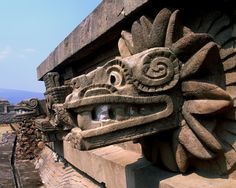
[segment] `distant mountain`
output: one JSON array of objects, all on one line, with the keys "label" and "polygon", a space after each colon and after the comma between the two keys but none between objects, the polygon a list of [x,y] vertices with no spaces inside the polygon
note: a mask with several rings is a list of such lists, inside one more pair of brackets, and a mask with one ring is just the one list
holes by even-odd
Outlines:
[{"label": "distant mountain", "polygon": [[6,89],[1,89],[0,87],[0,98],[8,100],[11,104],[15,104],[23,100],[33,98],[44,99],[44,97],[43,93],[37,92],[26,91],[22,90]]}]

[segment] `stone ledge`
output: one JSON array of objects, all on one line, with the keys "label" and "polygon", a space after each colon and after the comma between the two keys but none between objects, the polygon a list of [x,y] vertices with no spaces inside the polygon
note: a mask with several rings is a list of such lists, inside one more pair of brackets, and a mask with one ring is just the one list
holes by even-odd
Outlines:
[{"label": "stone ledge", "polygon": [[127,141],[129,142],[118,143],[120,144],[115,144],[115,146],[118,146],[124,149],[125,150],[131,151],[137,153],[142,154],[142,152],[141,145],[138,143],[133,143],[133,141]]},{"label": "stone ledge", "polygon": [[[103,52],[106,51],[114,51],[118,49],[111,49],[109,45],[114,39],[118,39],[120,35],[120,31],[127,28],[127,24],[131,21],[128,19],[138,13],[142,12],[140,10],[149,12],[152,11],[149,7],[167,7],[172,6],[177,7],[181,7],[178,1],[170,0],[169,1],[163,0],[159,0],[157,4],[155,1],[147,0],[137,0],[133,1],[127,0],[103,0],[101,4],[88,16],[56,47],[54,51],[50,53],[48,57],[38,66],[37,71],[37,77],[40,81],[45,74],[51,71],[59,71],[59,67],[62,66],[62,69],[66,75],[72,74],[69,78],[66,76],[66,80],[71,78],[73,75],[73,68],[68,68],[68,64],[72,63],[72,62],[81,67],[83,67],[84,63],[88,63],[87,61],[83,62],[79,62],[85,57],[90,56],[94,56],[94,50],[100,49],[104,46]],[[234,0],[215,0],[213,5],[211,0],[199,0],[194,7],[195,10],[197,8],[202,9],[201,5],[204,4],[204,7],[219,7],[224,9],[233,7]],[[193,2],[191,1],[183,0],[181,3],[187,5],[184,7],[192,7]],[[117,55],[113,53],[112,58]],[[99,60],[95,58],[97,64]],[[109,56],[106,52],[105,56]],[[150,11],[145,8],[148,7]],[[104,60],[104,57],[101,59]]]},{"label": "stone ledge", "polygon": [[73,148],[69,142],[64,141],[64,158],[70,163],[80,170],[84,172],[97,181],[102,183],[102,182],[106,184],[106,187],[121,188],[125,187],[126,182],[126,178],[125,169],[126,165],[131,164],[135,162],[142,157],[141,155],[133,152],[126,151],[119,147],[115,146],[110,146],[99,149],[88,151],[80,151]]},{"label": "stone ledge", "polygon": [[198,175],[194,173],[187,175],[176,174],[168,171],[163,170],[154,166],[149,162],[143,158],[141,154],[134,152],[125,150],[117,145],[108,146],[100,149],[96,149],[89,151],[80,151],[72,148],[69,142],[64,141],[64,156],[67,161],[74,166],[80,170],[85,173],[98,182],[105,183],[105,187],[120,188],[147,188],[145,187],[154,188],[197,188],[201,187],[208,188],[229,188],[236,187],[236,180],[229,179],[215,178],[207,178]]},{"label": "stone ledge", "polygon": [[153,188],[158,188],[159,183],[161,180],[174,175],[173,173],[167,172],[158,168],[153,166],[151,163],[144,159],[140,153],[124,150],[123,148],[113,145],[105,147],[100,149],[96,149],[89,151],[80,151],[72,148],[70,143],[64,140],[64,158],[71,164],[88,175],[92,178],[101,183],[105,183],[106,187],[119,188],[144,188],[148,187]]},{"label": "stone ledge", "polygon": [[76,27],[72,33],[67,36],[46,59],[39,65],[37,69],[37,73],[38,79],[42,79],[42,78],[46,73],[51,71],[59,65],[63,64],[67,59],[79,51],[86,46],[91,43],[110,30],[117,24],[126,17],[131,14],[137,9],[142,6],[149,1],[147,0],[138,0],[134,1],[124,0],[103,0],[101,4],[85,19]]}]

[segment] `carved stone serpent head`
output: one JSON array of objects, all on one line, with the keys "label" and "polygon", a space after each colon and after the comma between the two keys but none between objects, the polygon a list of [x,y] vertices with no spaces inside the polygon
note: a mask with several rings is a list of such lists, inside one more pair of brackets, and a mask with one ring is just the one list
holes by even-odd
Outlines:
[{"label": "carved stone serpent head", "polygon": [[[219,139],[222,127],[218,128],[220,124],[226,124],[229,120],[220,121],[226,117],[226,113],[234,112],[232,94],[226,90],[233,81],[228,78],[228,71],[234,68],[234,64],[230,58],[235,55],[235,49],[222,49],[211,36],[205,33],[195,33],[181,23],[180,10],[162,9],[154,20],[142,17],[132,25],[131,32],[122,31],[118,44],[121,56],[87,74],[72,79],[73,92],[67,96],[64,107],[77,115],[78,128],[73,129],[69,139],[73,142],[75,147],[82,150],[86,150],[135,139],[141,143],[145,157],[155,163],[160,163],[170,170],[185,172],[193,160],[201,168],[203,161],[218,159],[224,155],[227,145]],[[235,163],[234,159],[222,172],[230,171]]]},{"label": "carved stone serpent head", "polygon": [[14,121],[21,121],[26,118],[27,119],[38,116],[42,114],[43,114],[42,108],[41,106],[43,102],[41,100],[41,103],[38,99],[34,98],[32,98],[28,100],[24,100],[17,104],[14,108],[14,109],[16,112],[16,114],[14,118]]}]

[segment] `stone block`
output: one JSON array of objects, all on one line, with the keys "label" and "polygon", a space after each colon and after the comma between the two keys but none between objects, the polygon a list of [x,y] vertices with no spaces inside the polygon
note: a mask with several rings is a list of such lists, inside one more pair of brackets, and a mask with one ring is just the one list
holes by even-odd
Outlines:
[{"label": "stone block", "polygon": [[[117,25],[125,18],[135,12],[139,8],[144,5],[149,1],[147,0],[130,1],[128,0],[118,0],[112,1],[108,0],[104,0],[91,14],[76,27],[68,37],[67,36],[46,59],[37,69],[38,79],[42,79],[43,76],[48,72],[53,70],[59,65],[63,64],[69,58],[74,55],[79,51],[81,51],[87,46],[111,30]],[[105,42],[109,42],[108,37],[106,40],[102,40],[99,47]],[[107,36],[111,39],[115,34],[111,34]],[[99,44],[94,44],[93,48]]]},{"label": "stone block", "polygon": [[110,146],[99,149],[88,151],[80,151],[73,148],[69,142],[64,141],[64,158],[70,163],[80,170],[84,172],[94,179],[99,182],[104,182],[106,185],[106,187],[121,188],[126,187],[126,166],[135,162],[142,157],[141,155],[134,152],[127,151],[117,146]]},{"label": "stone block", "polygon": [[104,182],[106,187],[119,188],[175,188],[197,188],[201,187],[208,188],[229,188],[236,187],[236,180],[217,178],[207,178],[198,175],[194,173],[187,175],[183,175],[177,174],[164,170],[152,165],[152,164],[142,157],[142,155],[131,151],[128,151],[116,145],[108,146],[100,149],[96,149],[89,151],[80,151],[72,148],[69,142],[64,141],[64,151],[65,159],[70,163],[80,170],[87,174],[92,178],[101,183]]},{"label": "stone block", "polygon": [[198,187],[205,188],[231,188],[236,187],[236,180],[227,179],[217,178],[206,178],[198,175],[194,173],[184,176],[185,175],[178,175],[165,179],[160,182],[160,187],[158,188],[200,188]]},{"label": "stone block", "polygon": [[154,166],[144,158],[141,154],[126,150],[120,147],[114,145],[105,147],[100,149],[96,149],[89,151],[80,151],[72,148],[70,143],[64,140],[64,156],[67,161],[80,170],[87,174],[92,178],[101,183],[105,183],[105,186],[109,188],[144,188],[148,187],[153,188],[157,188],[161,180],[174,175],[173,173],[162,170]]},{"label": "stone block", "polygon": [[152,164],[143,158],[141,159],[140,159],[136,162],[132,164],[126,166],[126,187],[129,188],[159,188],[159,182],[164,179],[168,178],[175,175],[175,174],[168,171],[164,170],[152,165]]}]

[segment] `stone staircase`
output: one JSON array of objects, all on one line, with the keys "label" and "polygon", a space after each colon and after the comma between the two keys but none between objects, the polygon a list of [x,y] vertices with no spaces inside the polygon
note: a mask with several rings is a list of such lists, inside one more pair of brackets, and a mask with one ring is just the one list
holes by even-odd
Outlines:
[{"label": "stone staircase", "polygon": [[13,188],[15,187],[14,176],[12,172],[11,162],[12,148],[12,143],[8,143],[4,144],[0,144],[0,188]]},{"label": "stone staircase", "polygon": [[45,147],[36,163],[36,167],[39,169],[42,180],[46,187],[51,188],[55,188],[53,187],[60,188],[95,188],[104,187],[103,184],[100,184],[91,179],[86,175],[81,172],[80,172],[61,158],[56,155],[50,148],[46,147]]},{"label": "stone staircase", "polygon": [[44,187],[40,177],[37,169],[35,169],[35,167],[32,161],[28,160],[17,160],[15,163],[16,175],[18,183],[18,187],[23,188],[35,188]]}]

